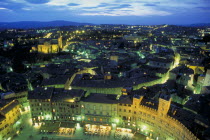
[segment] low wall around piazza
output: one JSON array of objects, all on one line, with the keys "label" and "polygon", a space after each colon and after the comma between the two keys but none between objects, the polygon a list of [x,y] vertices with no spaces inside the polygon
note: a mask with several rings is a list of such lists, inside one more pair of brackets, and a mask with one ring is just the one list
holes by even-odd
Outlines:
[{"label": "low wall around piazza", "polygon": [[158,110],[156,110],[142,105],[138,107],[140,108],[135,108],[135,113],[136,111],[135,115],[133,110],[132,112],[134,113],[130,114],[130,116],[131,120],[124,120],[122,124],[121,125],[125,127],[133,129],[135,131],[151,137],[156,138],[158,137],[159,140],[182,140],[180,139],[187,140],[198,140],[194,134],[185,127],[182,123],[175,119],[167,115],[163,116],[161,116],[158,114]]}]

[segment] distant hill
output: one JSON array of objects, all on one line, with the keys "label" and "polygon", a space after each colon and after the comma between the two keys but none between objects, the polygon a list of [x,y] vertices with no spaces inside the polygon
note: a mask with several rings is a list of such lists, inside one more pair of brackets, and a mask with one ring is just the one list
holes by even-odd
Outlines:
[{"label": "distant hill", "polygon": [[18,28],[22,29],[37,28],[50,27],[65,26],[73,26],[88,25],[93,25],[89,23],[82,23],[67,21],[57,20],[59,21],[40,22],[42,21],[28,21],[12,22],[0,22],[0,29],[8,29],[13,28],[18,29]]},{"label": "distant hill", "polygon": [[210,27],[210,23],[197,23],[199,24],[193,24],[185,25],[183,26],[192,27]]}]

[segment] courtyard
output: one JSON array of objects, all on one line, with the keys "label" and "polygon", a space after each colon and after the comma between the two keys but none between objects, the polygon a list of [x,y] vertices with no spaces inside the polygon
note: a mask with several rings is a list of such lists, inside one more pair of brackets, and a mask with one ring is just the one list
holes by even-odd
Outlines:
[{"label": "courtyard", "polygon": [[[14,136],[14,140],[61,140],[108,140],[129,140],[136,139],[136,138],[133,133],[130,132],[132,131],[127,131],[124,133],[121,131],[120,133],[119,129],[113,130],[111,130],[111,128],[103,126],[98,127],[100,128],[93,129],[93,127],[86,127],[89,125],[82,127],[81,127],[77,125],[75,129],[67,129],[61,128],[59,132],[41,132],[40,126],[32,126],[32,123],[30,119],[30,112],[26,112],[22,115],[24,123],[24,125],[23,129],[15,138]],[[142,135],[138,135],[138,140],[146,140],[146,137]],[[52,127],[54,126],[49,126],[50,129],[54,128]]]}]

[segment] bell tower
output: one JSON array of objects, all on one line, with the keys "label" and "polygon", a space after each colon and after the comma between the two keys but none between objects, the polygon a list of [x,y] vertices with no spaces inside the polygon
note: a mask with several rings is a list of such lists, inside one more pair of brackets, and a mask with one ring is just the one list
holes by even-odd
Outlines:
[{"label": "bell tower", "polygon": [[58,44],[60,49],[62,50],[63,49],[63,45],[62,36],[60,32],[60,37],[58,39]]},{"label": "bell tower", "polygon": [[167,115],[169,109],[171,104],[171,99],[170,95],[164,94],[160,94],[158,108],[158,115],[163,116]]}]

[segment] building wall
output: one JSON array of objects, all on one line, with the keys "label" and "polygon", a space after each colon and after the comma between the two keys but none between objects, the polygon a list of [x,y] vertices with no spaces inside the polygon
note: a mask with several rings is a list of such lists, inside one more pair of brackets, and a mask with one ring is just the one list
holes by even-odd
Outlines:
[{"label": "building wall", "polygon": [[59,51],[59,45],[57,44],[50,44],[49,42],[45,42],[44,45],[38,45],[38,51],[39,53],[43,53],[47,54],[50,53],[58,53]]},{"label": "building wall", "polygon": [[81,102],[81,106],[82,108],[81,110],[82,116],[86,116],[84,118],[84,122],[88,123],[89,122],[98,122],[106,124],[109,123],[109,125],[112,121],[112,118],[117,116],[117,104],[98,103],[86,102]]},{"label": "building wall", "polygon": [[32,121],[34,125],[35,123],[40,124],[42,124],[41,123],[49,120],[62,121],[69,121],[76,120],[76,117],[81,114],[80,104],[78,102],[70,101],[59,101],[53,102],[49,99],[41,100],[43,99],[30,99],[29,102],[31,110]]},{"label": "building wall", "polygon": [[42,100],[36,99],[32,99],[30,100],[29,101],[29,102],[31,113],[32,120],[33,124],[38,123],[39,123],[43,120],[48,120],[52,119],[52,107],[49,99]]},{"label": "building wall", "polygon": [[133,104],[132,105],[124,104],[118,104],[118,116],[120,120],[122,120],[118,125],[122,127],[132,128],[132,129],[137,131],[138,132],[148,135],[152,135],[156,138],[157,136],[160,140],[165,139],[172,139],[179,140],[183,139],[188,140],[195,140],[197,139],[183,124],[167,115],[168,109],[170,105],[170,101],[163,100],[159,100],[159,106],[158,110],[143,106],[138,104],[141,102],[142,98],[138,99],[134,98]]},{"label": "building wall", "polygon": [[63,44],[62,37],[61,35],[58,39],[58,44],[61,50],[62,48],[63,50]]},{"label": "building wall", "polygon": [[210,86],[210,69],[208,69],[206,73],[206,75],[204,81],[203,86]]},{"label": "building wall", "polygon": [[49,53],[58,53],[59,52],[59,48],[58,44],[55,44],[51,45],[51,52]]},{"label": "building wall", "polygon": [[[167,115],[171,103],[171,99],[167,100],[159,98],[158,108],[151,108],[140,104],[144,96],[139,97],[141,98],[133,98],[132,104],[116,103],[111,104],[107,103],[86,102],[84,101],[77,102],[78,107],[71,107],[71,105],[76,105],[75,103],[55,102],[50,105],[50,103],[46,101],[42,102],[40,100],[35,102],[36,101],[29,100],[31,107],[32,119],[34,123],[42,122],[51,118],[48,118],[51,114],[53,116],[51,119],[57,121],[80,121],[84,123],[99,124],[116,124],[117,127],[131,128],[135,131],[142,133],[149,136],[154,136],[155,138],[159,137],[159,140],[166,139],[181,140],[179,139],[192,140],[198,140],[185,126],[175,119]],[[147,104],[154,104],[151,102],[147,102]],[[49,115],[49,116],[45,116],[41,117],[41,115]],[[38,108],[37,110],[33,110],[34,108]],[[39,113],[42,111],[42,114]]]},{"label": "building wall", "polygon": [[[19,133],[19,131],[22,126],[21,122],[20,105],[16,103],[18,102],[17,101],[13,101],[15,100],[12,101],[8,104],[1,108],[0,109],[0,113],[4,116],[5,116],[5,119],[0,122],[0,138],[1,140],[6,139],[8,139],[10,137],[12,138],[15,134]],[[16,104],[16,105],[9,110],[6,114],[5,114],[1,111],[5,108],[9,108],[9,106],[14,106],[11,104]]]},{"label": "building wall", "polygon": [[173,60],[171,63],[167,63],[155,61],[149,61],[149,66],[157,67],[162,68],[169,68],[170,69],[173,65]]},{"label": "building wall", "polygon": [[52,103],[53,114],[53,118],[55,118],[52,120],[61,121],[76,121],[77,117],[81,114],[81,108],[79,103],[75,102],[67,102],[59,101],[61,102],[56,102]]},{"label": "building wall", "polygon": [[183,73],[181,76],[176,82],[179,84],[186,86],[186,88],[190,90],[190,89],[194,89],[193,88],[192,84],[193,85],[194,74]]}]

